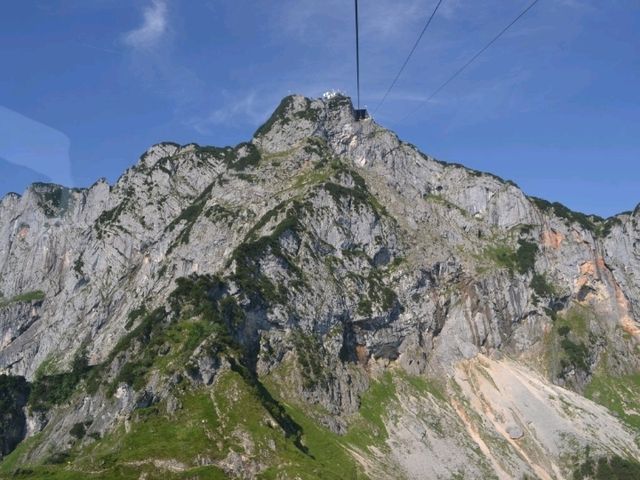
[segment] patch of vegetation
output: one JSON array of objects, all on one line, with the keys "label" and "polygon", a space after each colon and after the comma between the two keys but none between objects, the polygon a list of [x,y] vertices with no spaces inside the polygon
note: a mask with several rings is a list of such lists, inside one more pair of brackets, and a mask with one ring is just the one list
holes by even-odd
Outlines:
[{"label": "patch of vegetation", "polygon": [[443,385],[432,379],[427,379],[421,376],[410,375],[403,371],[399,371],[398,374],[400,377],[414,388],[416,392],[423,394],[429,394],[441,402],[448,403],[448,399],[444,391]]},{"label": "patch of vegetation", "polygon": [[448,208],[453,210],[457,210],[458,212],[464,216],[469,216],[469,212],[463,208],[445,198],[443,195],[434,193],[426,193],[422,195],[423,200],[433,202],[444,206]]},{"label": "patch of vegetation", "polygon": [[360,315],[367,316],[371,316],[373,312],[373,305],[371,301],[368,297],[361,297],[358,303],[357,309],[357,313]]},{"label": "patch of vegetation", "polygon": [[62,465],[66,464],[71,457],[70,453],[66,451],[56,452],[52,453],[43,460],[43,464],[48,465]]},{"label": "patch of vegetation", "polygon": [[322,359],[323,348],[321,343],[314,335],[306,334],[299,329],[293,331],[292,338],[297,355],[298,361],[301,368],[304,389],[313,389],[319,386],[323,387],[327,385],[329,379],[323,364]]},{"label": "patch of vegetation", "polygon": [[640,478],[640,463],[636,460],[627,459],[616,455],[611,457],[607,457],[601,456],[596,459],[591,458],[587,451],[587,456],[583,463],[576,467],[572,475],[573,480],[635,480]]},{"label": "patch of vegetation", "polygon": [[561,339],[560,344],[564,351],[566,358],[560,359],[562,369],[572,368],[587,372],[589,371],[589,348],[582,342],[575,342],[566,337]]},{"label": "patch of vegetation", "polygon": [[127,318],[127,322],[125,325],[125,329],[128,330],[133,326],[137,319],[147,314],[148,313],[147,309],[145,305],[141,305],[141,306],[133,310],[128,314]]},{"label": "patch of vegetation", "polygon": [[537,244],[526,240],[519,239],[517,251],[505,244],[488,247],[485,251],[486,256],[499,266],[505,268],[512,274],[516,271],[521,274],[525,274],[534,270],[535,265],[535,261],[539,248]]},{"label": "patch of vegetation", "polygon": [[511,180],[506,180],[499,176],[489,172],[485,172],[473,169],[459,163],[449,162],[433,158],[426,155],[419,151],[418,148],[413,145],[409,144],[413,148],[418,151],[421,156],[425,159],[430,161],[434,161],[445,167],[449,168],[457,168],[462,169],[468,173],[475,177],[479,177],[486,176],[494,179],[501,183],[519,188],[515,182]]},{"label": "patch of vegetation", "polygon": [[302,188],[306,186],[315,186],[319,184],[328,180],[332,172],[329,168],[316,168],[322,165],[318,162],[312,170],[305,171],[294,177],[291,184],[293,189],[298,189]]},{"label": "patch of vegetation", "polygon": [[616,217],[612,217],[605,219],[596,215],[589,215],[579,212],[573,211],[564,205],[558,202],[552,203],[546,200],[535,197],[529,197],[540,210],[552,213],[558,217],[565,219],[568,223],[576,223],[586,230],[591,232],[597,237],[605,237],[609,235],[614,225],[621,225],[622,221]]},{"label": "patch of vegetation", "polygon": [[107,228],[116,223],[121,215],[128,210],[135,195],[135,191],[133,186],[128,186],[124,193],[123,199],[120,203],[111,209],[103,211],[97,219],[94,225],[98,239],[102,239]]},{"label": "patch of vegetation", "polygon": [[249,174],[241,172],[236,174],[236,178],[240,179],[246,182],[253,183],[257,177],[253,174]]},{"label": "patch of vegetation", "polygon": [[355,172],[346,168],[341,163],[338,168],[335,177],[342,177],[346,180],[351,179],[354,185],[353,187],[347,187],[341,184],[331,181],[323,183],[319,188],[325,189],[333,198],[339,204],[344,198],[349,199],[357,209],[361,207],[370,208],[380,217],[388,215],[386,210],[374,196],[369,191],[363,178]]},{"label": "patch of vegetation", "polygon": [[310,155],[314,155],[319,157],[322,159],[329,159],[331,156],[329,148],[325,140],[319,137],[309,137],[306,144],[303,148],[304,152]]},{"label": "patch of vegetation", "polygon": [[169,321],[168,313],[161,307],[147,314],[136,328],[120,340],[109,356],[106,365],[111,364],[117,355],[126,352],[136,345],[140,351],[131,359],[122,365],[116,376],[109,384],[108,393],[113,395],[120,383],[125,383],[131,386],[134,390],[138,390],[146,384],[147,376],[153,365],[163,342],[163,332]]},{"label": "patch of vegetation", "polygon": [[394,290],[384,284],[383,275],[382,271],[377,268],[372,268],[366,278],[360,277],[366,283],[367,287],[365,294],[361,296],[357,307],[357,311],[360,315],[371,316],[374,310],[374,306],[379,308],[383,312],[389,312],[398,305],[398,297]]},{"label": "patch of vegetation", "polygon": [[372,446],[379,445],[385,442],[388,437],[388,433],[384,424],[384,420],[390,405],[396,398],[396,388],[394,383],[392,373],[386,372],[380,379],[372,382],[369,389],[361,396],[359,412],[361,418],[354,422],[345,436],[346,441],[367,450]]},{"label": "patch of vegetation", "polygon": [[[236,248],[232,254],[231,261],[235,262],[236,270],[232,278],[251,301],[266,306],[284,302],[286,296],[285,292],[280,289],[267,277],[260,270],[260,259],[267,254],[271,254],[281,261],[283,265],[293,276],[292,285],[296,287],[304,286],[304,274],[289,255],[281,248],[280,239],[287,232],[296,235],[300,228],[299,219],[304,211],[309,205],[294,200],[288,207],[282,204],[265,214],[249,232],[245,241]],[[283,213],[286,217],[278,223],[269,235],[257,237],[257,232],[262,229],[265,225]]]},{"label": "patch of vegetation", "polygon": [[609,236],[614,226],[622,226],[623,222],[618,217],[614,216],[607,219],[602,223],[598,225],[597,232],[597,236],[602,237],[600,238],[605,238]]},{"label": "patch of vegetation", "polygon": [[86,428],[92,423],[90,422],[79,422],[74,424],[70,430],[70,435],[79,440],[83,438],[86,434]]},{"label": "patch of vegetation", "polygon": [[74,359],[69,372],[60,373],[36,377],[31,385],[29,400],[29,406],[32,410],[39,411],[45,411],[68,400],[75,391],[78,384],[88,375],[92,368],[88,364],[86,357],[83,353],[78,353]]},{"label": "patch of vegetation", "polygon": [[383,311],[389,311],[395,304],[397,300],[397,296],[395,292],[391,288],[384,286],[380,292],[381,303],[381,307]]},{"label": "patch of vegetation", "polygon": [[559,378],[567,379],[567,374],[572,370],[585,373],[591,373],[591,349],[595,339],[594,335],[589,332],[589,310],[576,304],[564,314],[552,312],[553,327],[548,338],[551,357],[549,358],[551,367]]},{"label": "patch of vegetation", "polygon": [[42,302],[45,298],[45,293],[39,290],[22,293],[9,299],[0,300],[0,308],[5,307],[12,304],[19,303]]},{"label": "patch of vegetation", "polygon": [[516,252],[516,265],[519,273],[524,274],[530,271],[533,271],[535,266],[535,259],[539,249],[538,244],[521,239],[518,242],[518,248]]},{"label": "patch of vegetation", "polygon": [[260,162],[261,156],[256,146],[251,143],[241,143],[235,148],[236,152],[242,149],[247,150],[244,156],[240,157],[236,154],[235,160],[230,163],[229,166],[231,168],[238,171],[242,171],[249,167],[253,167],[257,166]]},{"label": "patch of vegetation", "polygon": [[287,117],[287,113],[293,106],[293,96],[286,96],[280,103],[274,112],[268,120],[261,126],[257,129],[253,136],[257,138],[265,135],[272,129],[276,122],[280,122],[286,125],[290,121]]},{"label": "patch of vegetation", "polygon": [[[198,368],[189,364],[189,360],[196,347],[206,340],[210,354],[214,357],[224,352],[242,356],[240,344],[232,338],[237,332],[239,340],[245,321],[244,312],[231,297],[226,296],[226,284],[217,276],[194,276],[176,279],[177,286],[169,298],[170,312],[161,307],[143,315],[137,327],[120,340],[107,359],[106,365],[110,365],[120,355],[126,361],[108,385],[108,393],[113,394],[121,383],[129,384],[135,391],[143,388],[151,371],[157,369],[168,375],[191,367]],[[129,352],[136,352],[133,357]]]},{"label": "patch of vegetation", "polygon": [[506,245],[498,245],[486,248],[485,255],[487,257],[499,266],[504,268],[512,273],[516,270],[516,254],[513,249]]},{"label": "patch of vegetation", "polygon": [[241,363],[231,357],[231,369],[242,377],[246,384],[251,389],[263,408],[270,414],[284,432],[286,437],[293,440],[294,445],[302,452],[306,454],[309,450],[301,443],[302,429],[291,417],[286,410],[271,394],[258,378],[255,372],[249,369]]},{"label": "patch of vegetation", "polygon": [[47,217],[51,218],[62,215],[69,207],[71,196],[71,190],[58,185],[37,182],[33,184],[34,192],[38,194],[38,204]]},{"label": "patch of vegetation", "polygon": [[74,263],[73,269],[77,274],[78,276],[82,277],[84,274],[83,270],[84,266],[84,262],[82,258],[83,257],[78,257]]},{"label": "patch of vegetation", "polygon": [[556,318],[555,328],[558,329],[566,325],[578,338],[585,340],[588,338],[589,330],[589,310],[583,307],[575,305],[571,308],[563,315],[558,315]]},{"label": "patch of vegetation", "polygon": [[613,376],[604,370],[595,372],[590,382],[586,387],[584,392],[586,397],[604,406],[635,429],[640,432],[640,373],[622,376]]},{"label": "patch of vegetation", "polygon": [[158,270],[157,274],[157,278],[163,278],[165,275],[168,269],[168,266],[165,264],[166,265],[162,265],[160,269]]},{"label": "patch of vegetation", "polygon": [[36,370],[34,374],[34,378],[39,378],[46,375],[51,375],[57,372],[57,360],[55,355],[48,355],[40,364]]},{"label": "patch of vegetation", "polygon": [[556,292],[555,287],[551,284],[549,282],[544,274],[534,273],[531,282],[531,286],[537,296],[544,298],[550,298],[555,296]]},{"label": "patch of vegetation", "polygon": [[320,117],[320,110],[312,107],[312,101],[305,97],[305,107],[300,110],[295,112],[293,116],[298,119],[302,120],[306,120],[312,123],[317,123]]},{"label": "patch of vegetation", "polygon": [[178,245],[185,244],[189,242],[191,232],[196,222],[203,212],[204,208],[210,197],[215,181],[214,181],[204,189],[202,193],[194,200],[192,204],[185,208],[164,230],[171,232],[179,225],[184,223],[182,229],[176,238],[171,244],[167,252],[169,255]]}]

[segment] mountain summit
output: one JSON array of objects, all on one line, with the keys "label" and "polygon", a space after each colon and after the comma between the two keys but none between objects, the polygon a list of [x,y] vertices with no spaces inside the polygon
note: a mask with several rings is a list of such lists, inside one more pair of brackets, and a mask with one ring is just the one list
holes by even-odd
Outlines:
[{"label": "mountain summit", "polygon": [[224,148],[164,143],[152,147],[112,186],[101,180],[86,190],[34,183],[22,196],[7,194],[0,203],[0,381],[2,478],[263,478],[268,479],[635,478],[640,452],[640,209],[605,220],[525,195],[512,181],[432,159],[370,119],[356,121],[350,99],[339,95],[328,99],[287,96],[250,142]]}]

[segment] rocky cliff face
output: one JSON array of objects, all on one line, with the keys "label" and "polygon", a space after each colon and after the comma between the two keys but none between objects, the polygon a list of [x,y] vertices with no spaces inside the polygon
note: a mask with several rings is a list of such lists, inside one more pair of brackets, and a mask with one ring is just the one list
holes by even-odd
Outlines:
[{"label": "rocky cliff face", "polygon": [[[612,468],[636,469],[631,459],[640,457],[640,348],[640,209],[608,219],[587,216],[526,195],[512,182],[428,157],[369,119],[356,123],[348,97],[319,100],[288,96],[250,142],[225,148],[164,143],[153,147],[111,187],[102,180],[85,190],[36,183],[21,196],[7,195],[0,203],[0,365],[7,386],[26,378],[30,392],[26,408],[23,395],[7,396],[15,411],[24,411],[26,440],[0,464],[2,474],[57,475],[63,470],[80,478],[145,475],[184,478],[355,478],[571,478],[588,478]],[[179,438],[180,449],[163,436]]]}]

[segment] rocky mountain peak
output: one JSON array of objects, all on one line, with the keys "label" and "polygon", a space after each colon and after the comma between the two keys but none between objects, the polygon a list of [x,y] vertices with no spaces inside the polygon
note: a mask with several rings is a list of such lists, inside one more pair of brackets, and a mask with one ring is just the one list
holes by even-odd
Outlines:
[{"label": "rocky mountain peak", "polygon": [[[595,454],[613,463],[637,458],[637,373],[640,366],[640,230],[637,213],[601,220],[525,194],[513,182],[429,157],[370,119],[356,122],[350,98],[338,95],[331,98],[286,97],[251,140],[228,148],[164,143],[153,146],[112,186],[100,181],[87,190],[36,184],[22,196],[6,196],[0,204],[0,372],[0,384],[9,394],[0,396],[16,428],[7,429],[1,454],[9,453],[25,436],[34,437],[0,466],[0,476],[19,464],[42,477],[61,463],[48,463],[51,451],[64,452],[67,468],[81,473],[114,472],[113,458],[138,478],[142,470],[180,475],[211,467],[233,478],[290,478],[304,471],[319,471],[328,478],[366,477],[449,478],[459,474],[471,478],[568,478]],[[182,438],[201,439],[185,448],[154,447],[144,436],[148,429],[173,431],[180,426]]]}]

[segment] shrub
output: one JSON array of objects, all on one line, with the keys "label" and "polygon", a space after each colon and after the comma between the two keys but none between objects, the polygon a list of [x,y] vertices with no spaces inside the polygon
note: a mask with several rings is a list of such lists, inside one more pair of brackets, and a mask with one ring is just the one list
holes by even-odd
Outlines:
[{"label": "shrub", "polygon": [[128,330],[132,327],[136,320],[146,314],[147,314],[147,310],[145,306],[143,305],[142,305],[128,313],[127,322],[125,325],[125,329]]},{"label": "shrub", "polygon": [[547,298],[551,297],[555,295],[555,290],[553,286],[548,281],[545,275],[541,274],[535,273],[531,281],[531,286],[536,294],[541,297]]},{"label": "shrub", "polygon": [[359,302],[357,308],[358,315],[359,314],[365,316],[370,316],[372,313],[372,303],[370,299],[366,297],[362,297]]},{"label": "shrub", "polygon": [[83,261],[81,257],[79,257],[74,263],[73,269],[79,276],[83,276],[84,261]]},{"label": "shrub", "polygon": [[231,168],[238,171],[242,171],[248,167],[253,167],[258,165],[261,159],[261,156],[256,146],[250,143],[242,143],[236,147],[236,151],[243,147],[248,150],[247,154],[243,157],[231,162],[230,167]]},{"label": "shrub", "polygon": [[35,379],[32,385],[29,400],[29,404],[35,411],[45,411],[56,405],[60,404],[70,398],[80,381],[87,376],[91,369],[84,354],[80,353],[74,358],[70,371],[62,373],[50,375],[44,375]]},{"label": "shrub", "polygon": [[397,295],[392,289],[388,287],[384,287],[381,292],[381,297],[382,301],[381,306],[384,311],[390,310],[395,304],[397,300]]},{"label": "shrub", "polygon": [[66,463],[71,457],[70,452],[56,452],[51,454],[43,460],[43,464],[54,465],[61,465]]},{"label": "shrub", "polygon": [[524,274],[534,269],[536,255],[538,251],[538,244],[521,239],[518,241],[519,247],[516,252],[516,262],[519,273]]},{"label": "shrub", "polygon": [[75,423],[70,430],[69,434],[77,439],[81,439],[85,436],[86,432],[86,429],[84,423],[80,422],[79,423]]},{"label": "shrub", "polygon": [[609,458],[605,457],[600,457],[596,460],[591,458],[587,455],[585,461],[574,470],[573,476],[573,480],[584,480],[588,479],[599,480],[636,480],[640,478],[640,465],[637,461],[615,456]]},{"label": "shrub", "polygon": [[492,260],[499,266],[506,268],[509,272],[513,273],[516,267],[517,260],[516,259],[516,253],[512,249],[507,246],[499,245],[500,246],[491,247],[486,250],[486,255]]},{"label": "shrub", "polygon": [[568,363],[567,361],[563,361],[565,367],[569,366],[587,372],[589,369],[589,351],[584,343],[576,343],[567,338],[563,338],[560,343],[567,357]]}]

